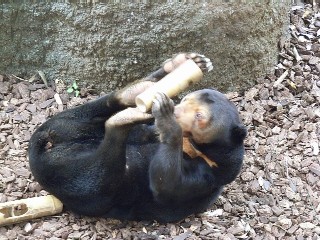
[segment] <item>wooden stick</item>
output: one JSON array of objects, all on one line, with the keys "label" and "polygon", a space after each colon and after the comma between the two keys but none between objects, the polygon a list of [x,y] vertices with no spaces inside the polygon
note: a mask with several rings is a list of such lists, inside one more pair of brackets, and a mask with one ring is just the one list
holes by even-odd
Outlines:
[{"label": "wooden stick", "polygon": [[150,111],[154,97],[157,92],[161,92],[166,94],[170,98],[177,95],[177,94],[186,89],[191,85],[201,80],[203,76],[202,70],[198,66],[193,60],[188,60],[182,64],[177,68],[173,71],[167,75],[154,85],[143,92],[136,97],[135,101],[137,106],[141,111],[145,112]]},{"label": "wooden stick", "polygon": [[288,74],[288,70],[287,70],[274,82],[273,87],[277,87],[278,85],[282,83],[282,81],[286,78]]},{"label": "wooden stick", "polygon": [[299,54],[296,48],[297,47],[293,47],[293,53],[297,61],[298,62],[302,60],[302,59]]},{"label": "wooden stick", "polygon": [[62,212],[63,206],[62,202],[52,195],[48,195],[46,196],[37,197],[31,198],[18,200],[14,201],[10,201],[5,203],[0,203],[0,226],[2,226],[21,222],[22,221],[28,220],[45,216],[52,215]]}]

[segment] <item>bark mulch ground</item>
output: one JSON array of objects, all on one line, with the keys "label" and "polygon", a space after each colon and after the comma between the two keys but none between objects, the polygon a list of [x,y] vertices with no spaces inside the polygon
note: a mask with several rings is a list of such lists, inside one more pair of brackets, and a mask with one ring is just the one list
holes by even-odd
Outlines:
[{"label": "bark mulch ground", "polygon": [[[320,125],[320,13],[313,10],[309,5],[303,7],[292,7],[290,33],[292,37],[290,41],[280,40],[279,62],[273,73],[258,80],[256,85],[242,94],[236,92],[228,93],[228,97],[236,104],[249,131],[246,141],[246,155],[243,170],[235,182],[229,185],[213,207],[204,213],[191,216],[181,222],[174,224],[159,224],[155,222],[122,222],[115,220],[83,217],[67,212],[57,215],[0,228],[0,240],[11,239],[170,239],[178,240],[191,239],[307,239],[320,239],[320,161],[319,153]],[[67,87],[60,81],[55,88],[46,88],[39,74],[29,81],[24,81],[14,76],[0,76],[0,202],[45,195],[47,194],[34,179],[30,172],[26,155],[29,138],[35,129],[49,117],[62,110],[85,102],[95,97],[88,88],[82,88],[80,92],[81,97],[71,97],[66,92]],[[62,105],[57,103],[56,92],[62,101]]]}]

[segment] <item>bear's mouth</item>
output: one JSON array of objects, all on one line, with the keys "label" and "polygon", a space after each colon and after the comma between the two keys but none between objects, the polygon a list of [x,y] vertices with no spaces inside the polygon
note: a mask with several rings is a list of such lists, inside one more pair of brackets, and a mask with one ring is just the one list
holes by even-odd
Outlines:
[{"label": "bear's mouth", "polygon": [[177,108],[178,105],[174,107],[174,111],[173,114],[176,119],[178,119],[180,117],[181,113],[181,110],[178,106]]},{"label": "bear's mouth", "polygon": [[183,131],[183,137],[192,138],[192,133],[188,131]]}]

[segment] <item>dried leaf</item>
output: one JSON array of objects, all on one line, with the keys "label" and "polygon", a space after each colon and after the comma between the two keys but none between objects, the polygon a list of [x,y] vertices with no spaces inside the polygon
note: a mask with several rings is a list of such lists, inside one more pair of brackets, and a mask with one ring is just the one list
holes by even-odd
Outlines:
[{"label": "dried leaf", "polygon": [[287,82],[290,86],[292,88],[295,90],[297,90],[297,88],[294,82],[293,82],[289,80],[287,80]]},{"label": "dried leaf", "polygon": [[49,88],[47,80],[43,71],[39,70],[38,73],[46,87]]}]

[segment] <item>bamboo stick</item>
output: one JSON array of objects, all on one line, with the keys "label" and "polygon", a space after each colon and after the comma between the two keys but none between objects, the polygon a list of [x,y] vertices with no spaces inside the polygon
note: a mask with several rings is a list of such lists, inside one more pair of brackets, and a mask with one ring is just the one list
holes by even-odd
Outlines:
[{"label": "bamboo stick", "polygon": [[141,111],[145,112],[150,111],[154,97],[157,92],[161,92],[166,94],[170,98],[175,96],[182,91],[186,89],[191,85],[201,80],[203,76],[203,74],[201,70],[196,63],[192,60],[188,60],[182,64],[177,68],[173,71],[167,75],[154,85],[142,93],[137,96],[135,100],[137,106]]},{"label": "bamboo stick", "polygon": [[52,215],[62,212],[63,206],[62,202],[52,195],[45,196],[31,198],[18,200],[6,202],[4,203],[0,203],[0,226],[2,226],[21,222],[27,220],[33,219],[45,216]]}]

